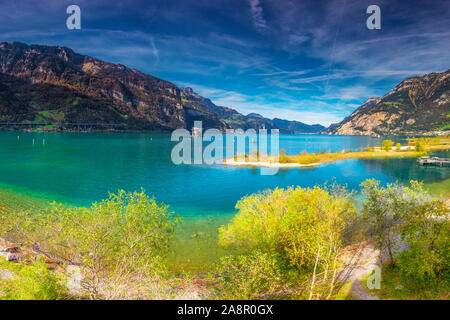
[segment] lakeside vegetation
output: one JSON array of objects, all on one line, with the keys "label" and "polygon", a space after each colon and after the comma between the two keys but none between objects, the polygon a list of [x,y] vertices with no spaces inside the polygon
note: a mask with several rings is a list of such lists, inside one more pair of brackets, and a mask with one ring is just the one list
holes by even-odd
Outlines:
[{"label": "lakeside vegetation", "polygon": [[[372,240],[384,257],[381,289],[368,292],[385,299],[448,299],[449,285],[449,209],[447,200],[436,196],[450,197],[449,179],[424,186],[416,182],[406,186],[395,184],[384,186],[373,180],[368,180],[361,185],[364,197],[358,206],[352,192],[339,185],[324,185],[307,188],[276,188],[244,197],[235,205],[238,212],[230,221],[223,219],[223,227],[207,234],[187,228],[184,232],[197,241],[181,245],[177,241],[176,229],[184,219],[175,215],[168,206],[158,202],[144,193],[120,191],[89,207],[72,207],[56,203],[51,204],[6,190],[0,189],[0,245],[13,245],[20,248],[20,263],[0,261],[0,299],[252,299],[352,299],[352,282],[341,275],[348,267],[342,258],[349,248]],[[449,148],[449,138],[421,138],[409,140],[406,147],[387,140],[380,146],[362,152],[302,154],[293,157],[304,157],[296,162],[333,161],[357,157],[415,156],[435,150]],[[208,247],[221,248],[214,253],[212,266],[197,262],[197,268],[189,268],[186,263],[171,259],[180,250],[190,250],[190,246],[201,243],[205,255],[211,252]],[[33,260],[32,250],[34,242],[39,242],[40,248],[37,261]]]},{"label": "lakeside vegetation", "polygon": [[[242,272],[246,270],[254,270],[256,276],[247,280],[248,274],[237,273],[229,275],[222,280],[223,285],[222,298],[240,299],[249,297],[243,296],[239,292],[252,292],[252,298],[260,298],[275,291],[289,292],[291,298],[304,299],[328,299],[334,292],[339,262],[337,258],[340,250],[345,242],[344,235],[355,218],[355,209],[351,200],[351,194],[344,188],[337,185],[329,187],[275,189],[243,198],[236,206],[239,212],[228,225],[220,229],[219,244],[226,246],[237,246],[247,253],[248,259],[241,258],[239,263],[233,267]],[[261,278],[261,282],[271,286],[271,292],[264,286],[259,287],[260,292],[251,285],[255,277]],[[261,256],[261,251],[265,256],[265,267],[256,269],[253,263]],[[233,292],[238,284],[245,287],[238,292]],[[269,265],[273,268],[266,269]]]},{"label": "lakeside vegetation", "polygon": [[404,146],[398,143],[394,147],[394,142],[390,140],[384,140],[381,147],[368,147],[363,151],[357,151],[353,152],[345,150],[338,152],[327,152],[323,149],[321,152],[309,153],[303,150],[300,154],[294,155],[287,155],[286,150],[282,149],[278,157],[259,154],[257,151],[250,155],[237,155],[232,159],[225,159],[224,163],[228,165],[245,165],[246,162],[251,166],[263,165],[280,163],[281,164],[290,164],[302,166],[305,165],[317,165],[341,160],[352,159],[390,158],[391,157],[416,157],[423,156],[435,150],[445,150],[450,149],[450,137],[438,137],[432,138],[424,137],[420,138],[408,139],[408,145]]},{"label": "lakeside vegetation", "polygon": [[45,257],[62,265],[60,272],[65,273],[67,266],[77,266],[83,274],[83,280],[80,284],[80,290],[88,297],[92,299],[104,298],[109,299],[127,298],[140,295],[142,290],[152,292],[146,288],[164,280],[166,256],[170,249],[175,224],[179,221],[178,217],[172,217],[173,213],[167,211],[168,207],[157,203],[143,192],[127,193],[121,190],[116,194],[110,194],[109,198],[97,203],[88,208],[80,207],[68,207],[54,202],[51,207],[38,212],[23,211],[3,213],[0,219],[1,231],[6,234],[3,238],[12,243],[21,243],[23,247],[32,247],[34,243],[40,243]]},{"label": "lakeside vegetation", "polygon": [[[221,257],[211,271],[184,274],[170,268],[167,258],[174,247],[174,231],[181,218],[173,214],[166,205],[158,203],[143,192],[128,193],[121,191],[87,208],[69,207],[54,203],[50,208],[34,211],[26,210],[8,211],[0,216],[0,238],[20,245],[24,252],[31,252],[33,243],[40,242],[40,252],[36,263],[26,254],[19,264],[5,261],[0,264],[0,299],[168,299],[176,297],[224,299],[338,299],[351,298],[350,283],[340,275],[346,267],[341,258],[345,248],[370,239],[388,256],[383,290],[371,292],[387,298],[396,298],[389,286],[394,282],[410,289],[409,279],[415,279],[426,293],[415,297],[423,298],[441,296],[449,287],[449,217],[450,211],[443,198],[433,197],[416,181],[405,187],[395,183],[382,188],[377,181],[368,180],[362,184],[365,197],[362,207],[358,209],[354,203],[353,193],[338,185],[268,190],[242,198],[237,204],[238,213],[230,222],[220,228],[218,243],[230,253]],[[73,268],[82,274],[76,285],[68,286],[73,280]],[[1,275],[1,270],[7,271],[10,278]]]},{"label": "lakeside vegetation", "polygon": [[424,188],[431,194],[439,196],[442,196],[443,198],[450,199],[450,178],[445,180],[438,182],[429,183],[425,185],[424,184]]},{"label": "lakeside vegetation", "polygon": [[[373,292],[378,298],[385,300],[449,300],[449,285],[448,281],[437,281],[434,283],[428,283],[424,285],[415,278],[411,278],[404,275],[395,265],[387,264],[382,267],[381,281],[381,285],[380,289],[374,289]],[[360,282],[362,287],[364,287],[369,276],[366,276]]]}]

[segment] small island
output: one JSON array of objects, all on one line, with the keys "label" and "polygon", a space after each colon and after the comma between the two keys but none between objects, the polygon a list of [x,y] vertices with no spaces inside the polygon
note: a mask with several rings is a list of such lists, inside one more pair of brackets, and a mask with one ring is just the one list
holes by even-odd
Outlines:
[{"label": "small island", "polygon": [[417,157],[424,156],[435,150],[446,150],[450,148],[450,137],[424,137],[420,138],[408,138],[408,145],[403,146],[398,142],[394,147],[394,142],[390,140],[384,140],[381,147],[369,147],[362,151],[353,152],[344,150],[340,152],[329,153],[324,150],[319,153],[308,153],[304,151],[296,155],[286,155],[286,152],[283,148],[278,156],[263,155],[255,152],[250,155],[237,155],[233,158],[228,158],[223,161],[223,165],[234,166],[263,167],[296,168],[297,167],[309,167],[340,160],[353,159],[387,158],[410,157]]}]

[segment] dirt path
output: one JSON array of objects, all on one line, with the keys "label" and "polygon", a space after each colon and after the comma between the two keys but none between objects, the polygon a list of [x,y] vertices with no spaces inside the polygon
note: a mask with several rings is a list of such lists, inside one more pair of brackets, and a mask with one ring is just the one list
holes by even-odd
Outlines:
[{"label": "dirt path", "polygon": [[345,265],[343,269],[338,276],[338,277],[343,283],[348,282],[352,283],[351,295],[358,300],[379,300],[378,297],[371,295],[368,288],[363,288],[359,280],[370,274],[376,266],[380,266],[380,250],[375,249],[372,241],[368,241],[354,246],[347,247],[341,256],[340,259]]}]

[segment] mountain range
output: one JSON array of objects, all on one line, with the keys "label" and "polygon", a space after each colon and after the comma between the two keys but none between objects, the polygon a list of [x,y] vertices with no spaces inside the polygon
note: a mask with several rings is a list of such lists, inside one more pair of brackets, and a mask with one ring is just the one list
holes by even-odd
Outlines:
[{"label": "mountain range", "polygon": [[450,130],[450,70],[440,73],[432,73],[419,77],[413,77],[405,79],[392,90],[382,97],[371,97],[351,114],[341,122],[333,125],[326,129],[325,133],[341,135],[367,135],[378,136],[389,135],[434,134],[440,131]]},{"label": "mountain range", "polygon": [[203,121],[203,128],[216,128],[222,130],[230,128],[278,129],[283,133],[318,133],[326,128],[320,125],[308,125],[301,122],[278,119],[268,119],[256,114],[244,115],[231,108],[216,105],[210,100],[197,94],[190,88],[181,88],[172,83],[127,67],[120,64],[114,64],[76,53],[71,48],[39,45],[29,45],[17,42],[12,43],[2,42],[0,46],[0,123],[55,123],[63,127],[68,124],[85,123],[122,124],[125,130],[169,131],[179,128],[191,129],[195,121]]},{"label": "mountain range", "polygon": [[74,52],[71,48],[56,46],[30,45],[17,42],[12,43],[4,42],[0,44],[0,123],[43,123],[56,124],[60,127],[80,123],[120,124],[120,130],[170,131],[179,128],[191,129],[196,121],[202,121],[203,128],[232,129],[279,129],[281,133],[317,133],[341,135],[393,135],[426,134],[450,130],[450,70],[440,73],[432,73],[422,76],[407,78],[382,97],[371,97],[344,120],[327,128],[321,125],[310,125],[297,121],[292,121],[275,118],[269,119],[255,113],[244,115],[231,108],[214,104],[210,99],[201,96],[188,87],[184,88],[167,81],[118,64],[110,63]]}]

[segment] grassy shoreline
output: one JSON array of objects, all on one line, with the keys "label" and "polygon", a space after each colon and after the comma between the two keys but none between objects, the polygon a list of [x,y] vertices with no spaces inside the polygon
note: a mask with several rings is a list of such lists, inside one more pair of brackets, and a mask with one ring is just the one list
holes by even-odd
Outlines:
[{"label": "grassy shoreline", "polygon": [[435,141],[431,139],[419,138],[411,140],[408,146],[402,146],[398,143],[394,148],[393,143],[387,147],[374,147],[368,148],[364,151],[354,152],[341,152],[329,153],[325,152],[317,153],[308,153],[304,151],[296,155],[286,155],[285,150],[281,150],[280,154],[276,156],[261,155],[257,153],[250,155],[237,155],[233,158],[224,159],[223,164],[230,166],[268,167],[292,168],[296,167],[317,166],[325,163],[329,163],[342,160],[353,159],[366,159],[389,158],[419,157],[424,156],[431,152],[438,150],[446,150],[450,149],[450,139],[446,138]]},{"label": "grassy shoreline", "polygon": [[427,286],[402,275],[396,266],[385,264],[382,267],[382,271],[381,288],[370,290],[367,287],[367,279],[369,278],[370,274],[359,280],[359,284],[364,291],[377,297],[382,300],[448,300],[449,298],[448,283],[442,282]]},{"label": "grassy shoreline", "polygon": [[[174,246],[176,250],[169,255],[169,264],[173,271],[180,272],[190,271],[195,273],[200,270],[210,269],[210,264],[218,258],[229,252],[216,246],[218,235],[218,228],[222,225],[227,224],[234,214],[234,212],[230,212],[230,214],[219,218],[212,218],[209,216],[201,217],[183,216],[182,220],[182,224],[176,227],[175,240]],[[35,194],[26,194],[26,190],[16,190],[12,187],[0,184],[0,215],[16,211],[39,211],[50,207],[50,203],[54,201],[65,204],[59,199],[50,199],[48,195],[41,197]],[[67,202],[67,206],[84,207],[81,205],[73,205]]]},{"label": "grassy shoreline", "polygon": [[259,166],[282,167],[294,167],[317,166],[325,163],[329,163],[342,160],[353,159],[364,159],[387,158],[417,157],[426,155],[426,152],[408,151],[389,151],[385,152],[381,151],[365,151],[363,152],[337,153],[311,154],[291,155],[281,155],[279,158],[278,163],[276,158],[271,156],[252,160],[252,157],[246,157],[245,161],[230,159],[226,159],[224,162],[225,165],[238,166]]}]

